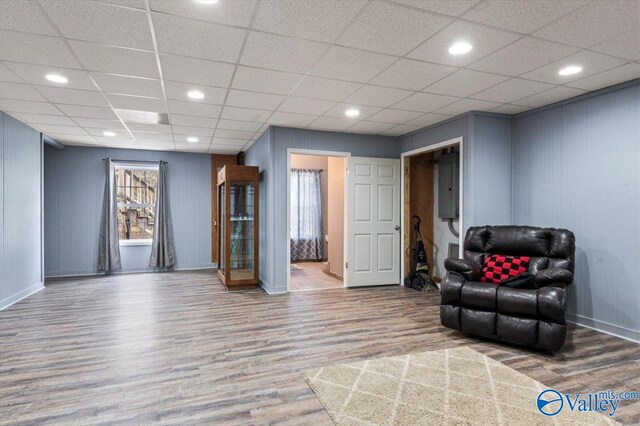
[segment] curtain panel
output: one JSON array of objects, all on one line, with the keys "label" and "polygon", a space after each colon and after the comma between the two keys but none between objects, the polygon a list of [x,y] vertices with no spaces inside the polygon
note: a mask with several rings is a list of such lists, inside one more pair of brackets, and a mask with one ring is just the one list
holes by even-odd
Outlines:
[{"label": "curtain panel", "polygon": [[155,220],[153,234],[152,249],[149,262],[149,267],[163,269],[172,267],[175,263],[175,256],[170,213],[167,190],[166,179],[166,162],[160,161],[159,166],[156,193]]},{"label": "curtain panel", "polygon": [[119,245],[117,214],[117,192],[115,166],[111,158],[105,159],[106,171],[99,239],[98,258],[98,272],[109,272],[121,268],[121,261]]},{"label": "curtain panel", "polygon": [[316,261],[325,259],[324,252],[322,213],[322,203],[321,170],[297,169],[291,169],[290,189],[291,205],[290,215],[291,219],[291,261]]}]

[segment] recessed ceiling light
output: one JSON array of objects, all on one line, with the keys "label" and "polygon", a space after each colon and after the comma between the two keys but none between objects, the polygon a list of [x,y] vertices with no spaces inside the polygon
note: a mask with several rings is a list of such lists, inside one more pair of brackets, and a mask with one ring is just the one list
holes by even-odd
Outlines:
[{"label": "recessed ceiling light", "polygon": [[582,71],[582,67],[580,66],[569,66],[559,70],[558,74],[562,76],[564,76],[576,74]]},{"label": "recessed ceiling light", "polygon": [[188,97],[194,99],[202,99],[205,97],[204,93],[201,92],[196,90],[192,90],[187,93]]},{"label": "recessed ceiling light", "polygon": [[112,131],[105,131],[104,130],[103,135],[108,137],[112,137],[116,136],[116,133]]},{"label": "recessed ceiling light", "polygon": [[69,80],[65,77],[58,74],[48,74],[44,77],[48,80],[52,82],[59,83],[67,83],[68,81]]},{"label": "recessed ceiling light", "polygon": [[219,2],[219,0],[196,0],[197,3],[199,3],[207,5],[215,4]]},{"label": "recessed ceiling light", "polygon": [[187,142],[191,143],[195,143],[198,142],[198,138],[196,137],[188,137],[187,140]]},{"label": "recessed ceiling light", "polygon": [[349,109],[345,111],[345,115],[349,117],[356,117],[360,114],[359,110],[355,109]]},{"label": "recessed ceiling light", "polygon": [[473,46],[469,43],[462,41],[458,42],[457,42],[450,46],[448,52],[453,55],[459,55],[467,53],[472,50]]}]

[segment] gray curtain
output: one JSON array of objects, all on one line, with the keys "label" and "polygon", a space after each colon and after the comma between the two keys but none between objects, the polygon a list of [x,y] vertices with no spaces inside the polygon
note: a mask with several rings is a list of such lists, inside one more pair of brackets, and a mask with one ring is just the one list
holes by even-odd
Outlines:
[{"label": "gray curtain", "polygon": [[152,250],[149,262],[149,266],[153,268],[169,268],[175,264],[175,259],[174,248],[171,224],[171,220],[166,183],[166,162],[161,161],[159,165],[158,179],[157,181],[156,196],[155,219],[153,234]]},{"label": "gray curtain", "polygon": [[116,182],[115,167],[111,159],[107,158],[105,161],[106,165],[106,172],[101,221],[99,241],[98,262],[98,272],[109,272],[121,268],[121,262],[119,246],[117,215],[117,187]]},{"label": "gray curtain", "polygon": [[290,183],[291,210],[290,214],[291,222],[291,239],[290,243],[291,261],[303,261],[308,260],[313,261],[324,260],[322,209],[321,170],[297,169],[292,169]]}]

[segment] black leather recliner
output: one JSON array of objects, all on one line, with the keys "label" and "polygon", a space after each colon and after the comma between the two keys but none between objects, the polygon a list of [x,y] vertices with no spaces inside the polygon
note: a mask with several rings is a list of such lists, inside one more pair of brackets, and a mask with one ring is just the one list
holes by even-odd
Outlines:
[{"label": "black leather recliner", "polygon": [[[442,324],[450,328],[504,342],[555,352],[563,345],[566,333],[565,311],[566,305],[566,287],[573,282],[575,247],[574,233],[564,229],[542,228],[523,226],[483,226],[470,228],[467,232],[464,243],[464,259],[446,259],[445,266],[447,273],[442,283],[440,314]],[[485,257],[492,254],[531,256],[528,272],[534,275],[533,281],[534,289],[513,288],[491,283],[480,282]]]}]

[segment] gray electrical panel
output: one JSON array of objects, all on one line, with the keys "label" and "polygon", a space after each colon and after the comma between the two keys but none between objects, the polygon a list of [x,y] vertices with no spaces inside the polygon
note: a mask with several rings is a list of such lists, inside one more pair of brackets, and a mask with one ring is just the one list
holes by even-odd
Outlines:
[{"label": "gray electrical panel", "polygon": [[439,199],[438,217],[445,219],[456,219],[459,215],[459,153],[442,154],[438,160],[438,201]]}]

